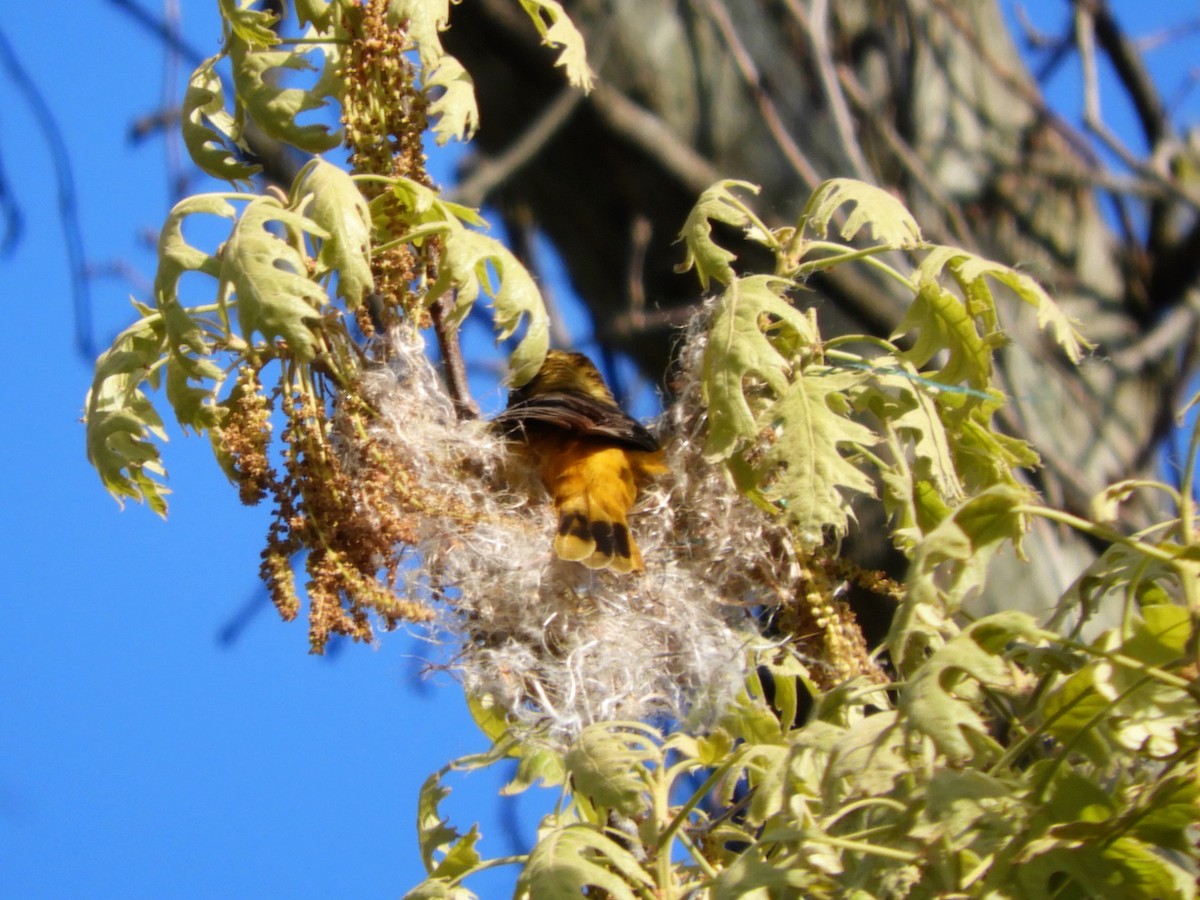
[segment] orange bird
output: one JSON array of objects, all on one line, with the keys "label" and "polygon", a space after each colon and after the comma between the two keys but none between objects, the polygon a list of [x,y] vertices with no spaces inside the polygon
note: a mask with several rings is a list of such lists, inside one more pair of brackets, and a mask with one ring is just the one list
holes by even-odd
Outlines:
[{"label": "orange bird", "polygon": [[510,393],[507,409],[492,421],[507,436],[523,443],[555,505],[559,519],[553,548],[561,559],[579,561],[593,569],[609,567],[620,573],[643,570],[642,555],[628,528],[627,514],[637,498],[639,485],[649,476],[667,471],[658,442],[644,427],[620,409],[593,363],[583,354],[551,350],[533,380]]}]

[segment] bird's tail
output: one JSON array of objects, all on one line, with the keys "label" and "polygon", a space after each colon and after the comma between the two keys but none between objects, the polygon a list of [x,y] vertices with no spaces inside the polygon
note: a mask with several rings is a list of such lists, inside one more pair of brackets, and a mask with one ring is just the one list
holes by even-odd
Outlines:
[{"label": "bird's tail", "polygon": [[561,456],[553,477],[549,479],[558,515],[558,526],[553,548],[560,558],[580,562],[593,569],[609,567],[618,572],[640,571],[643,567],[642,555],[629,529],[627,514],[637,496],[637,488],[627,452],[617,447],[578,453],[566,453]]}]

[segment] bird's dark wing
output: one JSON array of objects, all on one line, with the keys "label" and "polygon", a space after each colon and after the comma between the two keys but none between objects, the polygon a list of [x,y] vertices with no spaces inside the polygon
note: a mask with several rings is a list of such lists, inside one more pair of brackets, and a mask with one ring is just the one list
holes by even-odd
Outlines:
[{"label": "bird's dark wing", "polygon": [[513,401],[507,409],[492,420],[492,425],[507,436],[520,438],[527,427],[534,425],[550,427],[583,437],[601,438],[622,446],[652,452],[659,449],[659,444],[646,428],[618,408],[580,393],[559,391],[549,391]]}]

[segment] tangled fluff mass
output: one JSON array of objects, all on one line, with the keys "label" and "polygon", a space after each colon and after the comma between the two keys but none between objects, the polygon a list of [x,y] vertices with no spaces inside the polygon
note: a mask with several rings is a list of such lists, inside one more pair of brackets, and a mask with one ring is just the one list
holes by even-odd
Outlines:
[{"label": "tangled fluff mass", "polygon": [[454,649],[449,664],[471,696],[488,696],[520,725],[544,727],[552,738],[567,740],[594,721],[664,719],[706,721],[720,711],[744,683],[748,646],[764,643],[749,615],[750,608],[779,602],[764,595],[763,572],[778,572],[780,561],[768,548],[783,545],[784,528],[738,494],[718,467],[702,460],[704,429],[698,372],[704,344],[703,329],[693,328],[683,349],[677,399],[653,428],[663,444],[670,472],[645,487],[630,521],[645,558],[645,573],[623,575],[557,559],[552,552],[555,514],[538,480],[482,421],[457,421],[449,396],[417,337],[392,336],[394,354],[388,366],[366,376],[364,398],[380,413],[372,437],[383,450],[420,467],[422,488],[449,501],[444,507],[478,511],[470,521],[429,508],[420,515],[414,549],[420,564],[402,567],[396,593],[434,603],[441,610],[431,636]]}]

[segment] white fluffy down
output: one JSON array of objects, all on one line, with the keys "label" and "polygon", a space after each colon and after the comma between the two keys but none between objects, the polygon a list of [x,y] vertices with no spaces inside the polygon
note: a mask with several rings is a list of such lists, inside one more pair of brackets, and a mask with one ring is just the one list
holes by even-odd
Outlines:
[{"label": "white fluffy down", "polygon": [[742,687],[748,644],[760,641],[746,608],[767,602],[755,573],[777,570],[778,561],[764,558],[777,526],[735,492],[721,471],[702,460],[703,431],[696,375],[703,337],[696,329],[685,346],[678,399],[654,427],[664,446],[670,471],[645,489],[630,521],[645,558],[645,573],[622,575],[556,559],[551,550],[555,521],[547,496],[483,422],[458,422],[438,374],[426,359],[420,340],[393,335],[394,358],[365,381],[366,400],[381,413],[373,438],[422,476],[423,485],[479,514],[472,522],[429,509],[421,514],[415,564],[403,568],[396,592],[435,605],[442,612],[429,637],[450,651],[449,658],[435,661],[457,673],[469,695],[489,696],[519,724],[544,730],[551,739],[568,740],[589,722],[653,718],[707,720]]}]

